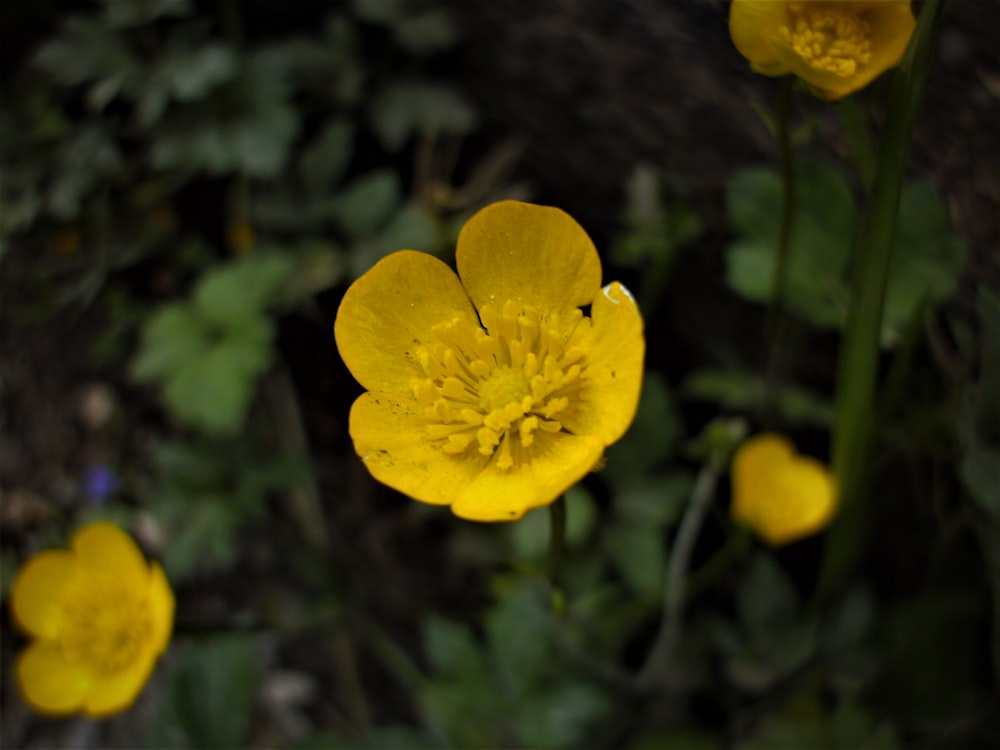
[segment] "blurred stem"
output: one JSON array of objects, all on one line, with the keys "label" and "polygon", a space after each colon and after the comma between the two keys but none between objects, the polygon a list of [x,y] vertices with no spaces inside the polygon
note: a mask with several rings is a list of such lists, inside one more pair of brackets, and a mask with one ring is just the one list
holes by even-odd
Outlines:
[{"label": "blurred stem", "polygon": [[876,169],[876,158],[870,135],[864,115],[856,100],[852,95],[838,101],[837,110],[855,162],[866,190],[871,189]]},{"label": "blurred stem", "polygon": [[795,80],[793,76],[786,76],[781,85],[775,123],[775,131],[779,148],[782,189],[781,216],[772,284],[772,294],[766,322],[766,337],[764,350],[766,358],[762,410],[766,421],[773,408],[775,386],[783,366],[781,345],[783,336],[784,302],[793,225],[796,207],[795,202],[796,185],[794,156],[790,132],[791,107]]},{"label": "blurred stem", "polygon": [[558,589],[558,579],[565,547],[566,511],[565,495],[560,495],[557,500],[549,505],[549,519],[550,523],[548,567],[548,576],[550,584],[554,589]]},{"label": "blurred stem", "polygon": [[[264,395],[272,416],[275,433],[282,447],[296,456],[309,457],[309,447],[300,407],[291,380],[284,368],[279,368],[264,381]],[[288,505],[303,537],[312,549],[322,553],[329,551],[330,544],[320,499],[320,492],[314,476],[311,470],[308,479],[287,489]]]},{"label": "blurred stem", "polygon": [[686,597],[686,579],[696,541],[714,496],[716,486],[726,459],[719,453],[710,458],[700,471],[690,501],[683,517],[667,563],[660,627],[648,658],[636,677],[636,686],[642,690],[652,690],[663,682],[681,635],[683,609]]},{"label": "blurred stem", "polygon": [[912,132],[932,56],[934,31],[943,0],[927,0],[900,68],[894,77],[875,175],[857,239],[849,311],[841,346],[837,383],[833,443],[833,462],[838,484],[840,508],[827,540],[818,592],[825,599],[840,586],[855,563],[864,532],[862,494],[872,433],[872,415],[879,357],[879,341],[886,288],[901,191]]}]

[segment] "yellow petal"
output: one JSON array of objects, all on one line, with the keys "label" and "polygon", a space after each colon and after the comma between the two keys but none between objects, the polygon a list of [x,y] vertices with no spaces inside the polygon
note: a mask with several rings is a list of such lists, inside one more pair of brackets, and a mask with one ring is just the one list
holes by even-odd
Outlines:
[{"label": "yellow petal", "polygon": [[26,701],[38,712],[53,715],[62,715],[77,712],[83,706],[92,684],[92,677],[89,671],[78,663],[69,662],[64,659],[58,645],[53,641],[40,639],[28,646],[18,659],[16,670],[19,686]]},{"label": "yellow petal", "polygon": [[145,589],[148,573],[148,564],[143,554],[130,536],[116,525],[108,522],[94,522],[81,528],[73,535],[72,548],[82,576],[91,572],[102,575],[112,574],[124,586],[133,591],[141,591]]},{"label": "yellow petal", "polygon": [[150,652],[144,654],[125,669],[110,676],[95,676],[83,706],[85,713],[93,718],[101,718],[121,711],[131,706],[142,690],[151,675],[155,662],[155,655]]},{"label": "yellow petal", "polygon": [[461,280],[477,308],[492,304],[501,309],[506,301],[514,300],[547,313],[560,312],[589,304],[600,288],[601,266],[597,251],[583,228],[566,213],[558,209],[514,201],[502,201],[486,207],[470,218],[461,231],[456,250],[456,263]]},{"label": "yellow petal", "polygon": [[150,636],[151,651],[155,654],[159,654],[164,651],[170,638],[173,626],[175,602],[174,596],[166,577],[160,565],[152,562],[150,573],[149,598],[150,613],[153,631]]},{"label": "yellow petal", "polygon": [[874,71],[872,78],[893,67],[899,65],[908,45],[916,24],[910,5],[909,0],[900,0],[874,3],[872,8],[862,15],[871,27],[872,59],[868,67]]},{"label": "yellow petal", "polygon": [[470,327],[478,325],[478,319],[466,294],[454,272],[443,262],[425,253],[405,250],[391,254],[380,261],[350,286],[338,310],[334,330],[338,350],[351,373],[367,390],[392,392],[401,395],[409,393],[412,379],[425,377],[416,357],[416,349],[433,341],[432,327],[457,317],[467,321]]},{"label": "yellow petal", "polygon": [[603,288],[594,300],[591,311],[593,327],[578,410],[564,425],[570,433],[599,437],[606,446],[618,440],[632,423],[637,409],[643,379],[645,344],[642,319],[637,305],[628,290],[617,281]]},{"label": "yellow petal", "polygon": [[788,12],[787,3],[773,0],[733,0],[730,8],[729,25],[732,41],[741,54],[751,63],[754,70],[760,73],[773,76],[784,75],[789,72],[788,67],[778,59],[773,41],[780,28],[788,24]]},{"label": "yellow petal", "polygon": [[519,519],[530,509],[549,504],[593,469],[603,455],[604,443],[596,437],[557,433],[538,435],[528,460],[518,461],[508,470],[498,468],[494,460],[459,495],[452,506],[453,512],[460,517],[477,521],[513,521]]},{"label": "yellow petal", "polygon": [[778,435],[763,434],[746,441],[737,449],[732,468],[733,496],[731,511],[734,520],[747,526],[773,546],[783,545],[814,533],[828,524],[835,510],[836,496],[833,479],[827,467],[815,459],[796,455],[790,442]]},{"label": "yellow petal", "polygon": [[64,591],[73,580],[77,570],[74,556],[69,552],[61,550],[48,550],[36,554],[20,570],[14,582],[12,596],[12,610],[16,621],[26,632],[39,637],[55,637],[59,632],[61,625],[61,602]]},{"label": "yellow petal", "polygon": [[441,505],[451,504],[486,465],[490,458],[474,452],[460,455],[447,454],[429,440],[426,433],[427,421],[423,414],[424,407],[419,406],[411,399],[383,392],[369,392],[361,395],[352,406],[349,427],[355,449],[375,479],[419,501]]}]

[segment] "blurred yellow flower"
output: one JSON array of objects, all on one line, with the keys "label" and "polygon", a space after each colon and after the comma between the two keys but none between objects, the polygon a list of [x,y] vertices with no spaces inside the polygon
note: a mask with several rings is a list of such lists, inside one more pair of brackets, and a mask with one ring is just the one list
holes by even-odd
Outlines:
[{"label": "blurred yellow flower", "polygon": [[775,434],[761,434],[742,443],[735,453],[732,466],[733,497],[731,515],[735,521],[749,528],[772,546],[780,546],[812,534],[824,528],[830,522],[836,507],[835,483],[828,468],[816,459],[797,455],[791,443],[783,437]]},{"label": "blurred yellow flower", "polygon": [[49,550],[38,553],[23,566],[13,584],[12,609],[15,622],[34,639],[19,657],[16,668],[19,685],[26,701],[41,713],[56,715],[84,712],[95,719],[129,708],[147,681],[158,658],[170,639],[175,599],[159,564],[147,562],[131,538],[112,523],[98,522],[83,526],[73,537],[70,550]]},{"label": "blurred yellow flower", "polygon": [[[584,230],[562,210],[506,200],[481,209],[461,229],[456,252],[458,277],[446,264],[428,254],[405,249],[384,258],[349,288],[338,311],[334,332],[341,356],[353,375],[368,390],[355,401],[350,414],[350,432],[357,452],[375,478],[421,502],[451,506],[456,516],[479,521],[515,520],[532,508],[550,503],[600,463],[605,447],[619,439],[634,419],[641,387],[645,346],[641,315],[630,293],[617,281],[601,288],[601,266],[597,251]],[[590,305],[589,318],[580,310]]]},{"label": "blurred yellow flower", "polygon": [[835,100],[864,87],[886,70],[900,63],[915,25],[909,0],[742,0],[732,0],[729,19],[731,39],[742,55],[747,58],[756,72],[771,76],[781,76],[793,73],[810,85],[814,93],[821,98]]}]

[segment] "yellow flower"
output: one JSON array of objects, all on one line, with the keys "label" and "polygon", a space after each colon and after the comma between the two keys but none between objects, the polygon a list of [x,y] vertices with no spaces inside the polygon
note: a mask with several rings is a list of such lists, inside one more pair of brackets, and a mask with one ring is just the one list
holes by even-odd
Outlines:
[{"label": "yellow flower", "polygon": [[826,466],[812,458],[797,455],[791,443],[781,435],[761,434],[746,441],[736,450],[732,467],[733,501],[730,513],[735,521],[750,528],[772,546],[780,546],[812,534],[827,526],[835,511],[836,495],[834,480]]},{"label": "yellow flower", "polygon": [[835,100],[864,87],[886,70],[899,64],[907,46],[915,24],[909,0],[801,0],[794,2],[783,0],[733,0],[730,11],[730,34],[735,45],[756,72],[771,76],[781,76],[793,73],[810,85],[814,93],[821,98]]},{"label": "yellow flower", "polygon": [[[350,414],[350,432],[357,452],[375,478],[421,502],[450,506],[459,517],[483,521],[516,520],[531,508],[548,504],[599,464],[606,446],[620,438],[634,418],[641,386],[645,348],[640,313],[630,293],[617,281],[601,288],[601,263],[592,241],[573,219],[558,209],[505,200],[477,212],[461,230],[456,251],[457,276],[446,264],[427,254],[405,249],[384,258],[349,288],[338,311],[334,332],[341,356],[353,375],[368,390],[355,401]],[[580,309],[590,305],[590,318]]]},{"label": "yellow flower", "polygon": [[15,622],[34,639],[18,659],[16,670],[19,684],[26,701],[42,713],[59,715],[83,712],[92,717],[102,717],[130,707],[149,677],[157,659],[169,641],[173,621],[174,597],[160,565],[147,562],[131,538],[112,523],[99,522],[86,525],[75,533],[70,550],[47,550],[34,555],[19,572],[13,586],[12,609]]}]

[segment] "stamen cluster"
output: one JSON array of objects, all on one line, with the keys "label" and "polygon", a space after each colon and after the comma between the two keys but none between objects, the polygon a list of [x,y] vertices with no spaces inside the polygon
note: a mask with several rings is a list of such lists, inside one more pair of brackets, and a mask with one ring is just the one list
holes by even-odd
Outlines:
[{"label": "stamen cluster", "polygon": [[559,433],[577,408],[586,351],[575,332],[591,323],[578,308],[565,315],[552,314],[544,316],[534,309],[508,300],[501,309],[485,304],[479,311],[483,327],[475,327],[457,319],[434,327],[435,344],[421,347],[416,354],[427,378],[414,384],[412,390],[428,421],[427,434],[446,453],[459,455],[474,449],[484,456],[496,456],[496,466],[505,470],[528,457],[537,433]]}]

